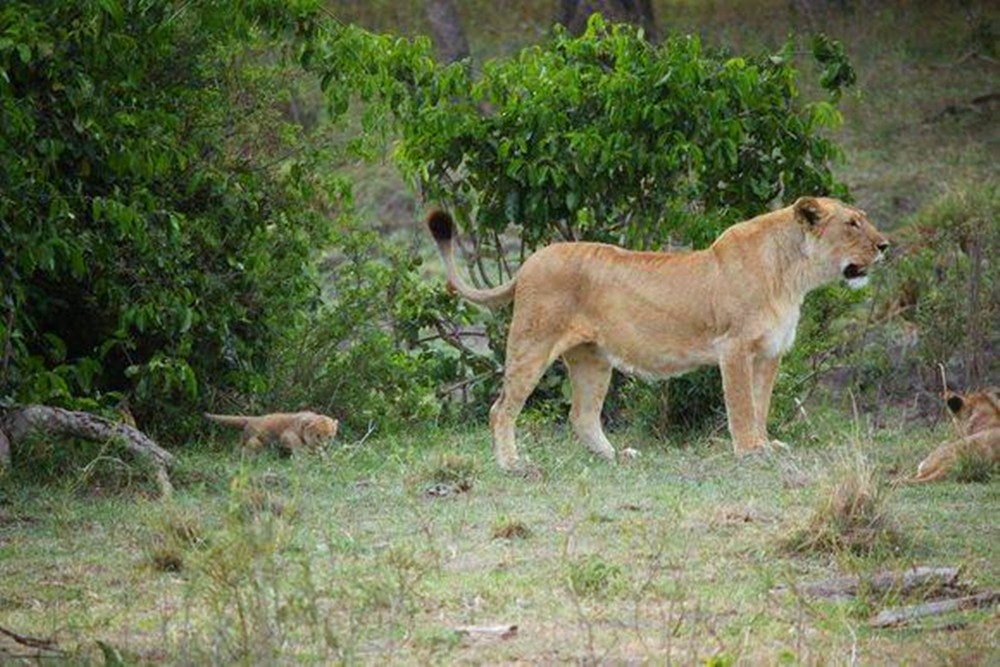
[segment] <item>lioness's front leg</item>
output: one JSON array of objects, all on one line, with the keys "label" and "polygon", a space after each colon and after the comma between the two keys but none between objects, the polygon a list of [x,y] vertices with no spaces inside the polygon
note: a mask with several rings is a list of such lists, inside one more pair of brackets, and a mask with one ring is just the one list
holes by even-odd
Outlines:
[{"label": "lioness's front leg", "polygon": [[766,447],[769,441],[762,434],[763,430],[757,423],[757,411],[754,400],[754,379],[752,355],[742,347],[722,355],[720,367],[729,428],[735,450],[741,452]]},{"label": "lioness's front leg", "polygon": [[760,434],[764,441],[773,444],[782,444],[777,441],[771,441],[767,431],[767,424],[775,380],[780,362],[780,357],[769,358],[757,354],[753,362],[753,375],[755,418]]}]

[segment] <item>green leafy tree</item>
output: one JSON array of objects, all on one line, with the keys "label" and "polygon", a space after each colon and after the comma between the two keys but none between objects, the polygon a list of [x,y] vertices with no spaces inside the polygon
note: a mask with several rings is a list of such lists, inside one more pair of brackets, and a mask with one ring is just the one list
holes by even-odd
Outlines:
[{"label": "green leafy tree", "polygon": [[335,206],[339,184],[319,179],[301,129],[287,122],[280,111],[286,94],[281,63],[272,56],[315,10],[316,3],[136,2],[129,0],[8,2],[0,10],[0,284],[0,394],[7,399],[95,407],[130,394],[136,414],[147,418],[186,415],[207,384],[230,384],[249,389],[259,385],[259,370],[277,339],[319,295],[309,259],[329,235],[324,207]]},{"label": "green leafy tree", "polygon": [[[516,58],[487,62],[480,78],[459,86],[468,93],[421,105],[404,118],[401,158],[428,196],[464,212],[467,231],[501,254],[501,234],[515,224],[528,250],[553,239],[613,241],[634,248],[658,248],[671,240],[703,248],[731,223],[763,212],[774,200],[790,200],[802,194],[846,194],[829,169],[838,149],[822,132],[839,122],[839,114],[829,101],[803,102],[797,89],[792,42],[779,53],[746,58],[708,50],[693,36],[672,37],[654,47],[628,25],[607,25],[596,15],[583,36],[575,39],[558,27],[546,44],[523,50]],[[824,77],[823,84],[835,91],[848,82],[849,63],[829,40],[816,40],[817,51],[838,74]]]}]

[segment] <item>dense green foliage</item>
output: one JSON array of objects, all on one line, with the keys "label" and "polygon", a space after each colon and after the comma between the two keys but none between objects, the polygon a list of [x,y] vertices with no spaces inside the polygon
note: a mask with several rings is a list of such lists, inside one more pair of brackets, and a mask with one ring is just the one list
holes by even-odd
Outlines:
[{"label": "dense green foliage", "polygon": [[282,30],[281,3],[155,3],[109,0],[101,2],[9,2],[0,14],[0,223],[3,364],[0,368],[0,394],[21,401],[87,405],[107,403],[131,392],[133,408],[147,418],[194,401],[206,384],[254,387],[254,370],[264,364],[276,339],[317,297],[311,258],[328,236],[328,221],[318,210],[338,189],[320,180],[308,150],[274,168],[272,155],[303,148],[301,129],[282,118],[280,70],[263,51],[279,47],[260,27]]},{"label": "dense green foliage", "polygon": [[869,335],[870,344],[862,348],[854,361],[869,384],[882,391],[905,394],[917,382],[937,393],[941,388],[941,370],[953,388],[972,389],[993,383],[1000,369],[996,352],[1000,345],[1000,279],[994,259],[1000,251],[1000,190],[994,182],[959,186],[931,202],[899,237],[901,252],[891,271],[879,276],[877,307],[878,325]]}]

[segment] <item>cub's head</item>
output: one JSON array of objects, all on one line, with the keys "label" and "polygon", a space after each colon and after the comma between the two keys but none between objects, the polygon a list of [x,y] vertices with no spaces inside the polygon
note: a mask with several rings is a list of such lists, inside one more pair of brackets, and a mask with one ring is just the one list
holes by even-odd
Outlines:
[{"label": "cub's head", "polygon": [[1000,428],[1000,390],[994,387],[979,392],[963,394],[948,392],[945,396],[946,403],[950,411],[955,415],[959,428],[964,435],[971,435],[992,428]]},{"label": "cub's head", "polygon": [[836,199],[821,197],[800,197],[792,207],[797,221],[804,225],[813,239],[817,250],[814,255],[818,261],[830,262],[828,268],[831,274],[835,271],[852,287],[859,288],[867,283],[868,270],[875,263],[882,260],[889,246],[889,241],[868,220],[864,211],[850,206]]},{"label": "cub's head", "polygon": [[339,427],[339,421],[324,415],[315,415],[310,417],[303,426],[302,433],[303,440],[309,445],[314,447],[333,439],[336,435]]}]

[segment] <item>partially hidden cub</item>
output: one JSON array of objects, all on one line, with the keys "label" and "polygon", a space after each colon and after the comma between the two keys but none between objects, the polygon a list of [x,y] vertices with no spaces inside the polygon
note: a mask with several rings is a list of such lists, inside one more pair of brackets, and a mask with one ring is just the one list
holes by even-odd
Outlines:
[{"label": "partially hidden cub", "polygon": [[243,446],[252,451],[257,452],[269,443],[277,443],[283,448],[293,453],[304,446],[315,449],[325,442],[335,437],[339,427],[339,421],[328,416],[307,411],[291,413],[275,413],[258,416],[224,415],[205,413],[207,418],[219,424],[241,428],[242,432],[241,438]]},{"label": "partially hidden cub", "polygon": [[942,444],[920,463],[916,474],[910,481],[917,482],[929,482],[943,479],[953,467],[961,456],[968,456],[990,461],[994,464],[1000,461],[1000,395],[997,388],[991,388],[983,391],[967,394],[947,393],[946,403],[950,411],[955,415],[960,437]]}]

